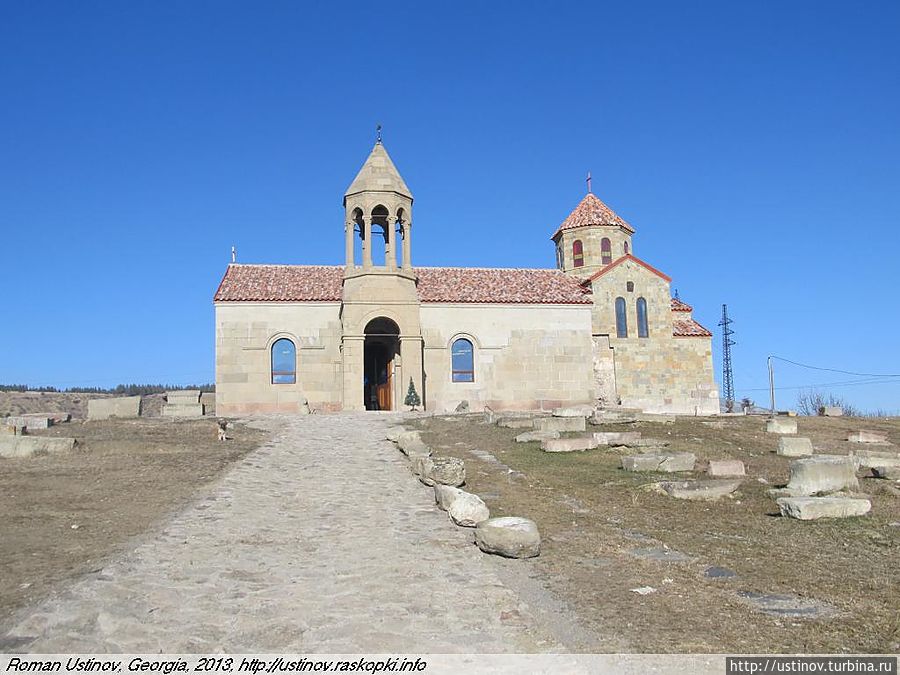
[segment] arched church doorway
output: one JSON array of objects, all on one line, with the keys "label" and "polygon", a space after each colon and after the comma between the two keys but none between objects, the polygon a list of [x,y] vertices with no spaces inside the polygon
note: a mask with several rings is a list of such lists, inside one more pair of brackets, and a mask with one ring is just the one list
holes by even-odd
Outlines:
[{"label": "arched church doorway", "polygon": [[392,410],[394,406],[394,371],[397,364],[399,352],[399,328],[395,322],[385,317],[380,317],[369,322],[365,328],[364,361],[364,379],[363,386],[365,409],[370,410]]}]

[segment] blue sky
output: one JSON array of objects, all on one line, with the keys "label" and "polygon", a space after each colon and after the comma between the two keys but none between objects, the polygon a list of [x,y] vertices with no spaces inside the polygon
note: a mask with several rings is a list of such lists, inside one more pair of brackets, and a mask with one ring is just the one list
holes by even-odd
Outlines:
[{"label": "blue sky", "polygon": [[[669,3],[419,3],[37,2],[0,4],[0,227],[5,314],[0,338],[0,381],[61,386],[214,379],[214,293],[235,244],[241,262],[342,263],[342,195],[372,146],[375,123],[383,123],[385,144],[416,197],[414,262],[421,265],[553,267],[555,254],[548,236],[585,193],[584,175],[592,171],[594,192],[635,227],[634,253],[668,273],[701,322],[714,330],[724,302],[736,322],[735,379],[738,394],[766,400],[766,356],[772,352],[803,363],[865,373],[899,373],[896,263],[900,222],[900,2]],[[900,410],[900,377],[886,384],[827,387],[862,407]],[[779,387],[860,379],[778,364]],[[795,402],[794,389],[778,394],[783,408]]]}]

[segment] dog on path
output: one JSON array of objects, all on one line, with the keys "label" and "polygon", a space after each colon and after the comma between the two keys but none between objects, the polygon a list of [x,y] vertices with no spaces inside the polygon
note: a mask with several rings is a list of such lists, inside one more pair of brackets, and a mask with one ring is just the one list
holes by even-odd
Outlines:
[{"label": "dog on path", "polygon": [[218,441],[226,441],[227,439],[226,432],[228,424],[228,421],[224,419],[217,419],[218,437]]}]

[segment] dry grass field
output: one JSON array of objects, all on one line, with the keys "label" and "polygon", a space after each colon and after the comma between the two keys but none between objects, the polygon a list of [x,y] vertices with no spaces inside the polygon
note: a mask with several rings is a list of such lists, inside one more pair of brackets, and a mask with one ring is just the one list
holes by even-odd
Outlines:
[{"label": "dry grass field", "polygon": [[[74,452],[21,459],[0,459],[0,591],[0,626],[16,609],[39,600],[48,593],[84,573],[102,567],[103,561],[149,530],[190,499],[229,466],[259,445],[267,435],[263,432],[240,426],[229,430],[229,442],[217,442],[215,418],[176,421],[160,418],[65,423],[32,434],[74,437],[78,440]],[[50,398],[72,395],[47,395],[40,411],[59,409],[46,407]]]},{"label": "dry grass field", "polygon": [[[483,497],[494,515],[521,515],[537,521],[544,541],[541,556],[528,562],[531,574],[568,603],[597,641],[577,646],[584,651],[615,651],[618,637],[646,652],[781,653],[898,652],[900,645],[900,492],[892,481],[861,478],[861,490],[872,497],[872,513],[864,518],[804,522],[780,517],[767,489],[787,483],[789,460],[774,454],[778,436],[765,433],[765,421],[758,417],[739,417],[718,421],[679,417],[675,424],[647,423],[601,427],[605,430],[641,430],[644,436],[669,440],[671,449],[695,452],[699,460],[737,458],[746,463],[749,475],[734,498],[711,503],[676,500],[646,489],[647,484],[673,475],[635,474],[619,469],[622,452],[601,449],[556,455],[540,451],[538,443],[515,443],[519,430],[488,425],[475,416],[419,419],[423,439],[437,454],[461,457],[467,465],[467,489]],[[862,428],[886,431],[894,445],[900,444],[900,421],[840,418],[799,418],[799,433],[811,438],[818,453],[847,454],[847,433]],[[732,577],[715,576],[717,567],[735,573]],[[644,586],[655,590],[643,596],[632,591]]]}]

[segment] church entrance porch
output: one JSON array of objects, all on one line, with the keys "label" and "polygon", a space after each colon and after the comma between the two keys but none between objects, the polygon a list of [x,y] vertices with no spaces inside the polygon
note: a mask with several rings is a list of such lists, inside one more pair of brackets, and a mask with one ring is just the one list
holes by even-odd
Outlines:
[{"label": "church entrance porch", "polygon": [[369,322],[365,330],[363,382],[364,405],[366,410],[392,410],[396,408],[394,386],[395,370],[398,366],[399,342],[399,328],[391,319],[379,318]]}]

